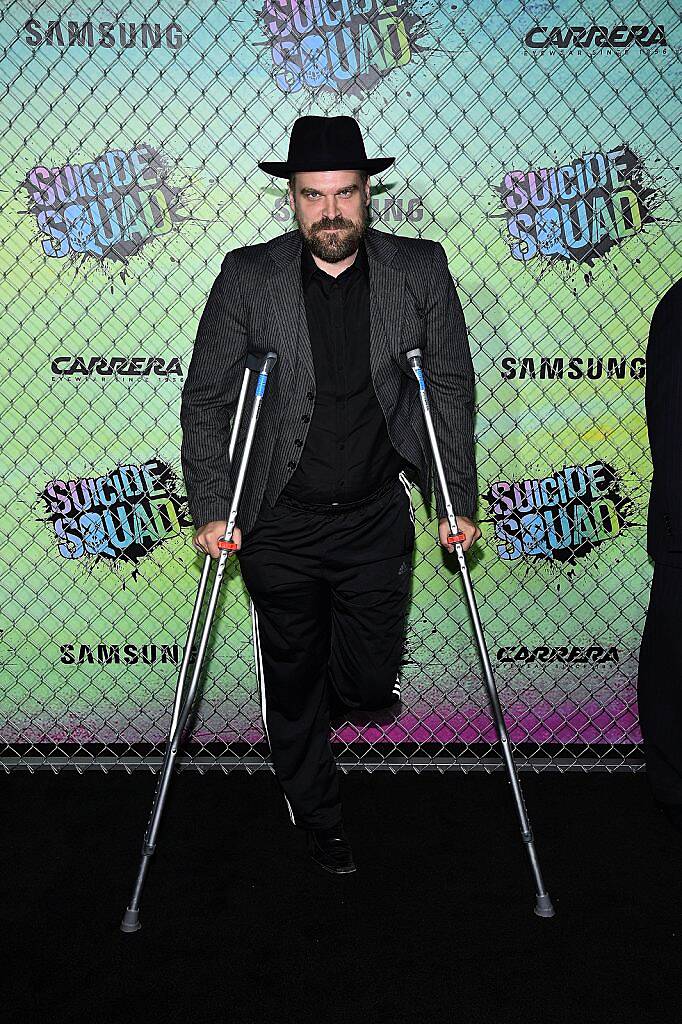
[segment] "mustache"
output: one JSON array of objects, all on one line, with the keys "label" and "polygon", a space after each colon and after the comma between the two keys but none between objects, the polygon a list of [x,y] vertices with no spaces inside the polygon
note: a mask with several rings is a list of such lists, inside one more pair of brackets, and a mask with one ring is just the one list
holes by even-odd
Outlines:
[{"label": "mustache", "polygon": [[333,224],[323,223],[315,226],[313,229],[319,231],[327,229],[337,229],[349,227],[354,226],[351,224],[344,223],[339,224],[335,223]]}]

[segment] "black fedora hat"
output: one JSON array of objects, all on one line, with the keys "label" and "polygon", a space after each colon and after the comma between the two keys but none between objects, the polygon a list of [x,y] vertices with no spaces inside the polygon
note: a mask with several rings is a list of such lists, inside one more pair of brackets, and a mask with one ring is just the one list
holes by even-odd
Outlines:
[{"label": "black fedora hat", "polygon": [[369,173],[378,173],[394,163],[395,158],[367,158],[359,124],[353,117],[343,115],[330,117],[307,115],[296,118],[291,132],[287,162],[258,162],[258,167],[275,176],[288,178],[291,173],[298,171],[317,171],[351,169],[365,170]]}]

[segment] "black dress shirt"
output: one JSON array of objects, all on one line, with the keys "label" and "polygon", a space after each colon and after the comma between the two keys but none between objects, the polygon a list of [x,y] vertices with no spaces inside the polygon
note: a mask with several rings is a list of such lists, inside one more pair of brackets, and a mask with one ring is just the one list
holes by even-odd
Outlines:
[{"label": "black dress shirt", "polygon": [[368,496],[409,465],[393,446],[388,434],[385,418],[376,396],[371,378],[369,352],[369,272],[364,240],[360,244],[354,263],[335,278],[318,267],[304,239],[301,254],[301,271],[307,319],[316,376],[316,399],[304,447],[297,467],[282,493],[303,504],[343,504],[360,500]]}]

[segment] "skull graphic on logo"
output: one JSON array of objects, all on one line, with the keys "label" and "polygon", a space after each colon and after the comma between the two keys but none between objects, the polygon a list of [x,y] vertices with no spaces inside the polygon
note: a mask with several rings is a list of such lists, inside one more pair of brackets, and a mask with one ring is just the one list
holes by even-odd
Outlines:
[{"label": "skull graphic on logo", "polygon": [[328,66],[328,59],[325,47],[325,41],[320,35],[312,34],[303,38],[300,44],[301,64],[305,83],[312,87],[318,87],[323,84]]}]

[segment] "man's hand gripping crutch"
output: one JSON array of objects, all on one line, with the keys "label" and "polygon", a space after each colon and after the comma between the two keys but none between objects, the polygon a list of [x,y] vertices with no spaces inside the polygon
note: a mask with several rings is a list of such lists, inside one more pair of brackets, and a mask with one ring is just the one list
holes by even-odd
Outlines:
[{"label": "man's hand gripping crutch", "polygon": [[544,886],[530,825],[502,711],[464,554],[463,543],[467,538],[466,533],[460,530],[452,506],[429,405],[420,349],[416,347],[405,354],[407,361],[418,381],[420,398],[440,487],[446,505],[448,533],[440,529],[440,542],[453,545],[458,561],[484,670],[485,680],[489,698],[500,739],[504,761],[514,797],[522,838],[528,852],[536,888],[535,914],[542,917],[554,917],[554,910],[549,896]]},{"label": "man's hand gripping crutch", "polygon": [[251,373],[258,371],[249,423],[229,514],[223,534],[217,541],[219,553],[214,580],[200,638],[196,660],[189,685],[186,689],[185,682],[197,627],[200,617],[212,561],[211,552],[206,554],[191,619],[182,662],[176,686],[175,700],[165,753],[142,846],[142,856],[132,897],[122,919],[121,931],[132,932],[140,930],[139,908],[148,865],[156,846],[156,837],[172,771],[182,735],[195,697],[228,556],[240,546],[233,536],[238,509],[258,418],[269,374],[277,359],[277,353],[269,352],[265,355],[250,352],[247,356],[241,388],[232,427],[229,445],[229,459],[232,463]]}]

